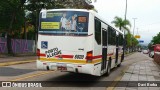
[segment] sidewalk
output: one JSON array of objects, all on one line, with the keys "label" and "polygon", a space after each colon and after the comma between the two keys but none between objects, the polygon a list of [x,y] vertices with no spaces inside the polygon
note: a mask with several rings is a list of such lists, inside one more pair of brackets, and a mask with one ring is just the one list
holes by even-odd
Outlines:
[{"label": "sidewalk", "polygon": [[133,84],[137,84],[135,85],[134,86],[134,87],[121,87],[123,86],[118,87],[118,86],[113,89],[115,90],[160,90],[160,87],[149,87],[144,85],[143,87],[135,87],[136,85],[138,86],[138,81],[143,81],[145,83],[146,80],[146,83],[151,81],[155,82],[153,81],[157,81],[158,85],[160,84],[160,69],[159,65],[158,65],[154,62],[152,58],[150,58],[147,56],[145,56],[147,59],[143,61],[137,62],[129,66],[127,70],[125,71],[123,76],[120,81],[120,82],[122,81],[127,82],[126,84],[128,84],[128,82],[126,81],[128,81]]}]

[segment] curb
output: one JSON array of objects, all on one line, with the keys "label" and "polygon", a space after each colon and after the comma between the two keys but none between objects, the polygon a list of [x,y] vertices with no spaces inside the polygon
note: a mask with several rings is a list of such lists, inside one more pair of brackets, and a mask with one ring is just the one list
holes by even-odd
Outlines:
[{"label": "curb", "polygon": [[121,72],[118,77],[117,77],[112,81],[116,81],[111,84],[112,87],[109,87],[105,89],[108,90],[114,90],[114,89],[118,82],[119,81],[121,80],[125,73],[128,69],[131,64],[130,64],[126,66]]},{"label": "curb", "polygon": [[[112,87],[109,87],[105,89],[107,90],[114,90],[116,85],[117,85],[118,81],[120,81],[124,75],[125,73],[128,69],[131,64],[130,64],[126,66],[121,72],[118,77],[117,77],[112,81],[116,81],[112,83],[111,84]],[[126,57],[135,53],[136,52],[131,52],[133,53],[126,54],[125,57]],[[125,59],[125,61],[126,61],[126,60]],[[123,60],[123,62],[124,62],[124,61]],[[133,63],[132,62],[132,64],[133,64]]]},{"label": "curb", "polygon": [[29,63],[37,61],[35,60],[26,60],[24,61],[20,61],[10,62],[0,63],[0,67],[5,66],[13,65],[20,64]]},{"label": "curb", "polygon": [[132,53],[125,54],[124,56],[126,57],[135,53],[136,52],[132,52]]}]

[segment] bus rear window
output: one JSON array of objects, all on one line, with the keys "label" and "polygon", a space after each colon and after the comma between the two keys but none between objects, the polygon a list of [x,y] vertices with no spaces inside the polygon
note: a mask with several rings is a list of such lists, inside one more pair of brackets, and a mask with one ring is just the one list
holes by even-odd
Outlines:
[{"label": "bus rear window", "polygon": [[40,22],[39,33],[44,33],[58,35],[70,35],[68,34],[77,35],[88,35],[88,20],[89,14],[88,12],[72,11],[45,11],[47,12],[42,12],[40,15]]}]

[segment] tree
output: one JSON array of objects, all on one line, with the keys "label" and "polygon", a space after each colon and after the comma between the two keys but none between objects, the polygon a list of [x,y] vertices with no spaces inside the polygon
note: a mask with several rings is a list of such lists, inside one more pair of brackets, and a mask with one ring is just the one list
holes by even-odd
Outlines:
[{"label": "tree", "polygon": [[152,38],[151,42],[153,45],[158,44],[160,44],[160,31],[157,35]]},{"label": "tree", "polygon": [[52,9],[65,8],[72,8],[76,9],[74,8],[79,9],[77,8],[82,9],[93,9],[94,7],[93,5],[89,5],[85,0],[27,0],[26,9],[29,11],[27,12],[31,12],[27,15],[27,18],[30,25],[31,23],[34,27],[35,37],[35,46],[37,42],[38,32],[38,27],[39,17],[39,13],[42,8],[48,9]]},{"label": "tree", "polygon": [[24,18],[25,12],[24,14],[24,9],[22,8],[25,1],[23,0],[1,0],[0,3],[0,13],[1,11],[0,16],[0,30],[6,32],[7,36],[7,44],[8,52],[9,54],[13,54],[11,44],[11,39],[13,35],[16,30],[20,30],[22,27],[24,22]]},{"label": "tree", "polygon": [[134,37],[132,35],[132,43],[133,47],[137,46],[139,44],[138,40]]},{"label": "tree", "polygon": [[132,44],[132,39],[131,41],[132,35],[129,33],[128,33],[125,35],[127,47],[130,47]]},{"label": "tree", "polygon": [[132,34],[128,33],[125,35],[126,39],[127,47],[132,47],[130,46],[134,47],[138,45],[139,44],[138,40],[134,37],[133,36]]},{"label": "tree", "polygon": [[128,32],[129,34],[130,32],[130,31],[128,27],[127,26],[131,27],[130,21],[128,20],[124,20],[121,18],[117,16],[116,16],[112,22],[111,23],[115,24],[115,27],[120,28],[118,29],[122,30],[122,28]]}]

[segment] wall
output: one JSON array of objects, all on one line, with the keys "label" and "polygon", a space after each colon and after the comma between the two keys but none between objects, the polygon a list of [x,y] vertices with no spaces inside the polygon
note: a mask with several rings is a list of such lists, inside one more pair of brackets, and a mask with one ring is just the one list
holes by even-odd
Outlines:
[{"label": "wall", "polygon": [[154,61],[160,65],[160,52],[155,52],[154,55]]},{"label": "wall", "polygon": [[[30,40],[18,39],[11,39],[12,47],[13,52],[16,54],[22,53],[20,54],[27,53],[35,53],[35,41],[34,40]],[[7,44],[7,39],[5,38],[0,37],[0,53],[8,53]]]}]

